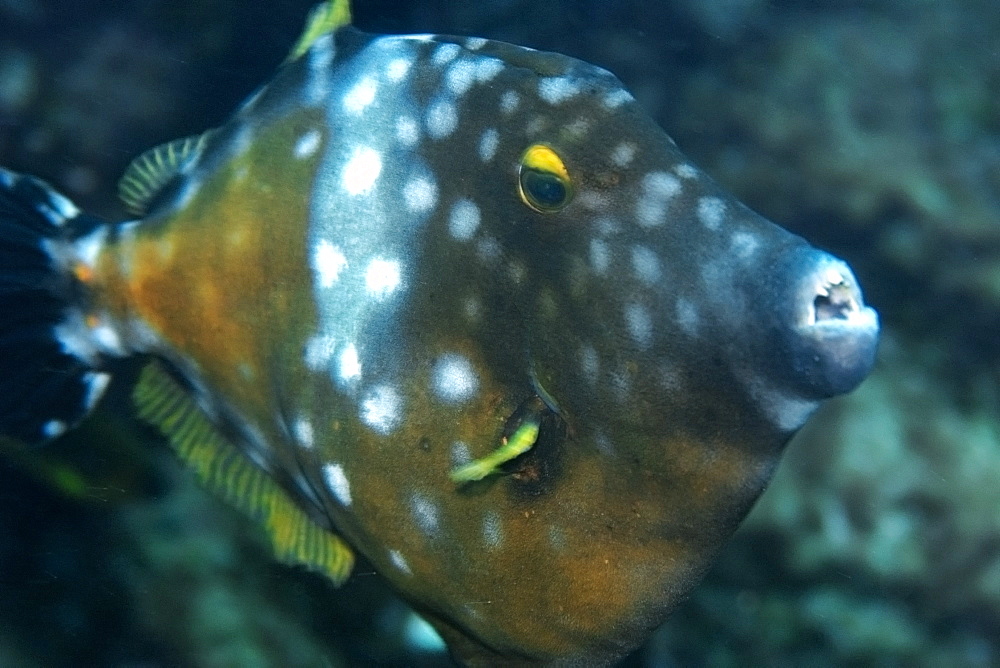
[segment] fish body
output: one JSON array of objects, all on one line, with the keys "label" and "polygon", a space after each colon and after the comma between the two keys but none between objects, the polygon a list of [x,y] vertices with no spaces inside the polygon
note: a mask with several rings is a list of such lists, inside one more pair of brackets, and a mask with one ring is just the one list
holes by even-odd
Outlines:
[{"label": "fish body", "polygon": [[[851,390],[872,368],[879,326],[847,265],[749,211],[691,165],[612,74],[574,59],[478,38],[368,35],[346,25],[345,2],[323,5],[331,24],[316,20],[276,76],[220,127],[140,159],[121,184],[139,219],[110,226],[87,216],[37,180],[4,172],[0,181],[0,309],[24,314],[0,326],[0,356],[16,373],[2,385],[23,397],[52,395],[46,404],[7,401],[0,409],[0,431],[36,443],[59,434],[84,416],[101,397],[110,359],[142,353],[167,361],[136,394],[142,415],[162,429],[205,481],[266,522],[279,553],[343,580],[357,550],[440,631],[457,657],[469,663],[610,662],[639,645],[692,587],[765,486],[786,442],[824,398]],[[43,359],[58,377],[32,365]]]}]

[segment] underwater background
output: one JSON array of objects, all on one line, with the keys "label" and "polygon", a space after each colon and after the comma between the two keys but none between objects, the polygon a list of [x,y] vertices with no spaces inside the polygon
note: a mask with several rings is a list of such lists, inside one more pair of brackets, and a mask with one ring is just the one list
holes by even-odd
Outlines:
[{"label": "underwater background", "polygon": [[[355,24],[369,32],[436,32],[484,36],[573,55],[615,72],[690,158],[750,207],[850,262],[883,321],[883,337],[876,372],[854,394],[826,404],[790,445],[772,484],[700,587],[628,665],[990,665],[1000,661],[1000,50],[1000,16],[994,0],[630,0],[354,1]],[[341,591],[319,577],[277,565],[244,518],[199,490],[160,438],[128,416],[128,381],[113,387],[96,419],[39,453],[4,444],[0,456],[0,666],[258,666],[447,665],[447,657],[425,628],[364,563]],[[298,35],[312,0],[245,3],[232,0],[45,1],[0,0],[0,165],[40,175],[93,213],[121,220],[114,184],[130,160],[149,147],[220,124],[238,103],[269,78]]]}]

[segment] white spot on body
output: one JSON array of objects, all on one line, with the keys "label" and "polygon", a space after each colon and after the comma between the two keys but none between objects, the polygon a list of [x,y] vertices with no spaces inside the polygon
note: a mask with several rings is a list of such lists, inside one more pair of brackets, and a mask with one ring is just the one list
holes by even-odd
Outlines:
[{"label": "white spot on body", "polygon": [[698,175],[697,170],[692,166],[685,163],[680,163],[674,169],[674,173],[680,177],[686,179],[695,179]]},{"label": "white spot on body", "polygon": [[476,251],[480,260],[484,262],[494,262],[498,260],[500,256],[500,246],[498,241],[492,237],[485,237],[478,240],[476,246]]},{"label": "white spot on body", "polygon": [[437,187],[435,183],[431,178],[424,176],[417,176],[408,181],[403,190],[403,195],[406,206],[411,212],[418,213],[423,213],[432,209],[437,204]]},{"label": "white spot on body", "polygon": [[452,443],[451,450],[451,463],[453,467],[457,467],[462,466],[472,461],[471,453],[467,444],[462,441],[456,441]]},{"label": "white spot on body", "polygon": [[634,101],[634,97],[629,92],[624,89],[618,89],[607,94],[604,98],[603,102],[606,108],[610,109],[614,109],[630,101]]},{"label": "white spot on body", "polygon": [[435,394],[441,401],[452,404],[465,402],[472,398],[478,389],[479,382],[473,365],[463,356],[453,353],[447,353],[439,357],[434,364],[432,371],[432,387]]},{"label": "white spot on body", "polygon": [[319,132],[315,130],[311,130],[303,135],[296,141],[294,152],[295,157],[299,159],[304,159],[313,155],[319,147],[321,136]]},{"label": "white spot on body", "polygon": [[347,260],[343,253],[338,247],[326,240],[320,240],[313,253],[313,268],[317,275],[320,288],[331,288],[337,280],[341,272],[348,264]]},{"label": "white spot on body", "polygon": [[389,81],[397,83],[403,80],[408,73],[412,65],[412,60],[405,58],[395,58],[389,62],[386,68],[386,76]]},{"label": "white spot on body", "polygon": [[598,379],[599,367],[599,357],[594,347],[588,344],[584,344],[580,350],[580,360],[581,370],[589,383],[595,384]]},{"label": "white spot on body", "polygon": [[373,430],[383,435],[387,435],[391,433],[398,427],[402,420],[402,399],[397,390],[389,385],[379,385],[372,388],[361,401],[360,412],[360,419]]},{"label": "white spot on body", "polygon": [[478,50],[484,47],[488,43],[487,39],[480,37],[469,37],[465,43],[466,47],[470,50]]},{"label": "white spot on body", "polygon": [[350,506],[352,501],[350,487],[349,483],[342,466],[337,463],[329,463],[324,466],[323,471],[325,480],[328,487],[340,504],[344,506]]},{"label": "white spot on body", "polygon": [[653,332],[653,326],[651,317],[647,309],[640,304],[633,302],[626,305],[625,310],[625,315],[626,325],[629,333],[632,338],[640,347],[645,348],[649,346],[652,340]]},{"label": "white spot on body", "polygon": [[503,538],[500,518],[496,511],[489,510],[484,513],[483,520],[483,534],[484,542],[487,548],[494,549],[500,546]]},{"label": "white spot on body", "polygon": [[590,243],[590,263],[594,271],[598,274],[604,274],[607,270],[610,263],[610,252],[606,242],[600,239],[592,239]]},{"label": "white spot on body", "polygon": [[392,564],[399,570],[408,575],[412,575],[412,572],[407,562],[401,552],[397,550],[389,550],[389,558]]},{"label": "white spot on body", "polygon": [[476,78],[476,66],[474,62],[468,59],[465,59],[454,62],[445,74],[445,83],[449,90],[455,97],[459,97],[469,90]]},{"label": "white spot on body", "polygon": [[409,148],[414,146],[419,142],[420,134],[420,130],[418,125],[414,119],[408,116],[401,116],[396,119],[396,138],[402,145]]},{"label": "white spot on body", "polygon": [[354,149],[344,166],[341,179],[344,190],[350,195],[355,196],[369,193],[374,187],[382,169],[382,162],[381,155],[373,148],[363,146]]},{"label": "white spot on body", "polygon": [[437,507],[431,500],[424,496],[419,494],[414,494],[411,498],[410,507],[417,525],[427,536],[433,536],[437,531],[439,524],[439,512]]},{"label": "white spot on body", "polygon": [[618,233],[621,228],[620,223],[615,219],[607,217],[602,217],[596,221],[595,226],[599,234],[606,237]]},{"label": "white spot on body", "polygon": [[487,57],[480,57],[476,63],[476,80],[480,83],[487,83],[497,76],[505,67],[505,63],[497,58]]},{"label": "white spot on body", "polygon": [[442,65],[446,64],[457,57],[461,51],[461,46],[454,43],[441,43],[435,50],[432,56],[432,60],[435,64]]},{"label": "white spot on body", "polygon": [[579,205],[591,211],[599,211],[607,208],[608,202],[607,197],[603,194],[595,190],[584,190],[578,194],[576,200]]},{"label": "white spot on body", "polygon": [[427,134],[434,139],[440,139],[448,136],[456,129],[458,120],[456,110],[454,104],[448,101],[438,100],[432,104],[428,110],[426,118]]},{"label": "white spot on body", "polygon": [[292,426],[293,435],[299,446],[308,449],[314,448],[314,431],[311,423],[307,418],[299,416],[294,422]]},{"label": "white spot on body", "polygon": [[318,371],[324,367],[334,354],[336,343],[335,337],[328,335],[315,335],[307,342],[304,354],[306,366],[313,371]]},{"label": "white spot on body", "polygon": [[474,296],[467,296],[462,301],[462,307],[463,313],[467,320],[473,323],[478,323],[482,314],[482,309],[480,300]]},{"label": "white spot on body", "polygon": [[726,205],[720,198],[712,196],[706,196],[699,199],[697,205],[697,215],[699,219],[706,228],[714,231],[719,229],[723,221],[726,210]]},{"label": "white spot on body", "polygon": [[463,198],[456,201],[452,208],[449,218],[449,231],[452,237],[461,241],[467,241],[473,237],[480,222],[480,210],[471,200]]},{"label": "white spot on body", "polygon": [[484,162],[489,162],[495,156],[499,141],[499,132],[494,128],[486,128],[480,138],[478,149],[479,157]]},{"label": "white spot on body", "polygon": [[585,118],[579,118],[563,128],[565,132],[574,137],[582,137],[587,133],[591,126],[591,122]]},{"label": "white spot on body", "polygon": [[357,349],[354,343],[349,343],[342,351],[338,359],[339,369],[339,378],[344,383],[350,383],[360,379],[362,368]]},{"label": "white spot on body", "polygon": [[381,298],[388,296],[398,288],[401,282],[401,269],[399,261],[394,259],[374,258],[369,264],[365,272],[365,284],[367,292],[374,297]]},{"label": "white spot on body", "polygon": [[630,142],[625,142],[617,145],[612,151],[611,156],[612,161],[616,166],[624,168],[628,166],[634,158],[637,151],[636,145]]},{"label": "white spot on body", "polygon": [[566,533],[559,525],[551,525],[549,528],[548,534],[550,546],[557,551],[562,551],[566,549],[567,545]]},{"label": "white spot on body", "polygon": [[364,77],[349,90],[344,97],[342,102],[344,110],[348,113],[357,115],[364,111],[375,100],[377,89],[377,84],[374,78],[368,76]]},{"label": "white spot on body", "polygon": [[700,319],[696,308],[692,302],[686,298],[678,298],[676,305],[677,321],[682,331],[689,336],[696,336]]},{"label": "white spot on body", "polygon": [[652,250],[647,247],[638,245],[633,247],[632,252],[632,259],[633,269],[638,279],[648,285],[652,285],[658,282],[661,278],[661,270],[659,258]]},{"label": "white spot on body", "polygon": [[651,172],[644,177],[642,183],[642,194],[638,202],[636,211],[639,224],[644,227],[650,227],[659,225],[666,221],[667,204],[681,192],[682,188],[679,180],[674,176],[665,172]]},{"label": "white spot on body", "polygon": [[734,255],[741,259],[747,259],[754,255],[759,246],[759,241],[753,233],[746,231],[740,231],[733,234],[730,246]]},{"label": "white spot on body", "polygon": [[518,93],[512,90],[508,90],[503,93],[500,100],[500,105],[501,111],[505,114],[509,114],[515,111],[520,102],[520,97]]},{"label": "white spot on body", "polygon": [[508,276],[515,285],[520,285],[524,280],[527,274],[527,268],[522,261],[516,259],[510,261],[507,267]]},{"label": "white spot on body", "polygon": [[558,77],[547,77],[539,79],[538,90],[539,96],[545,101],[551,104],[557,104],[570,99],[580,92],[579,84],[573,79],[567,76],[560,76]]}]

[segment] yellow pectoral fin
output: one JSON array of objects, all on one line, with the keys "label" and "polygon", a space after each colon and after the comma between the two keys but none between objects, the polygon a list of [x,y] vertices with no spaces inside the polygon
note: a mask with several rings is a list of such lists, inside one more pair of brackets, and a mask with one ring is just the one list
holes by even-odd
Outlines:
[{"label": "yellow pectoral fin", "polygon": [[338,586],[350,575],[354,560],[352,549],[337,535],[319,526],[295,504],[286,492],[262,470],[253,464],[216,429],[184,389],[158,363],[152,362],[143,369],[133,395],[140,417],[156,427],[164,434],[182,461],[193,469],[201,483],[235,507],[262,524],[277,558],[286,563],[303,566],[326,575]]},{"label": "yellow pectoral fin", "polygon": [[485,456],[455,469],[449,474],[452,482],[461,483],[481,480],[491,474],[499,472],[499,467],[505,463],[528,451],[538,439],[540,427],[540,416],[529,416],[496,450]]}]

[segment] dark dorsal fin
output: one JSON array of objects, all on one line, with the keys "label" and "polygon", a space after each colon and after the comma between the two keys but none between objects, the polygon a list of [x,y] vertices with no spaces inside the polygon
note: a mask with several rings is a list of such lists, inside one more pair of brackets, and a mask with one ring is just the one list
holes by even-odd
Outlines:
[{"label": "dark dorsal fin", "polygon": [[132,161],[121,178],[118,185],[119,196],[129,213],[139,216],[146,214],[151,202],[180,171],[187,164],[201,153],[209,132],[171,141],[146,151]]},{"label": "dark dorsal fin", "polygon": [[133,395],[140,417],[156,427],[164,434],[182,461],[193,470],[202,484],[263,526],[277,558],[286,563],[303,566],[327,576],[337,585],[342,584],[350,574],[354,559],[352,549],[338,536],[317,525],[295,504],[284,490],[262,470],[253,464],[215,428],[192,398],[160,364],[152,362],[143,369]]}]

